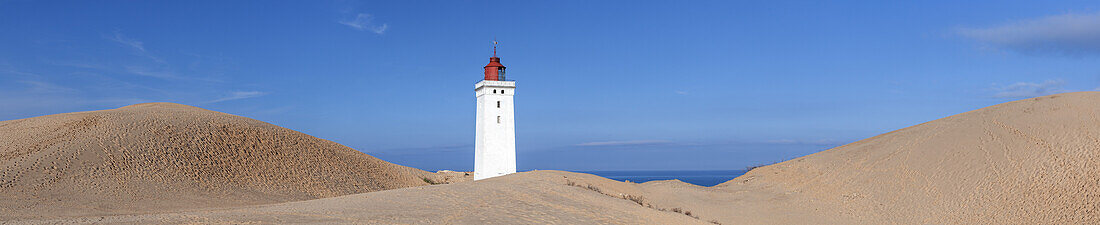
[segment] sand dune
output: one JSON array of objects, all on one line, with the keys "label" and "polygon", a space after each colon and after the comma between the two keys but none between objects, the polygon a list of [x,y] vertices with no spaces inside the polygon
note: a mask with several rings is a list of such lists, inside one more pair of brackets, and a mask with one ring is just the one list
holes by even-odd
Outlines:
[{"label": "sand dune", "polygon": [[252,119],[172,103],[152,103],[135,105],[111,110],[71,113],[0,122],[0,219],[35,218],[142,213],[187,210],[209,207],[223,207],[296,201],[423,185],[428,184],[421,179],[433,174],[383,161],[339,144]]},{"label": "sand dune", "polygon": [[721,185],[715,189],[750,191],[766,188],[789,193],[827,213],[823,216],[864,223],[979,224],[1100,224],[1100,92],[1080,92],[1047,96],[1010,102],[941,119],[892,132],[822,152],[759,169]]},{"label": "sand dune", "polygon": [[1006,103],[929,122],[778,164],[762,167],[715,187],[702,187],[675,181],[658,181],[639,184],[614,181],[592,175],[557,171],[532,171],[472,182],[406,188],[303,201],[168,213],[95,217],[55,220],[32,220],[23,222],[214,223],[339,223],[506,224],[938,224],[1100,224],[1100,116],[1100,92],[1081,92],[1048,96]]}]

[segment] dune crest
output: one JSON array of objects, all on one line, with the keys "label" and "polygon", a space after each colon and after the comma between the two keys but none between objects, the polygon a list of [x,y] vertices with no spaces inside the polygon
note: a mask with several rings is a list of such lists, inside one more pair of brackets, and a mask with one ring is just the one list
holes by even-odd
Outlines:
[{"label": "dune crest", "polygon": [[174,103],[145,103],[109,110],[69,113],[0,122],[0,218],[51,217],[158,212],[296,201],[423,185],[427,184],[422,178],[432,176],[428,172],[389,163],[336,143],[256,120]]}]

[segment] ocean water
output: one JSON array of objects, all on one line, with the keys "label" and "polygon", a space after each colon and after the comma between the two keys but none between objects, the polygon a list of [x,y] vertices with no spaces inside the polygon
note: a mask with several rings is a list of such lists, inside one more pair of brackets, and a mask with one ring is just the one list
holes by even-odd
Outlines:
[{"label": "ocean water", "polygon": [[702,186],[713,186],[727,181],[744,174],[746,170],[679,170],[677,171],[576,171],[579,172],[592,174],[619,181],[629,181],[637,183],[642,183],[655,180],[671,180],[676,179],[684,182]]}]

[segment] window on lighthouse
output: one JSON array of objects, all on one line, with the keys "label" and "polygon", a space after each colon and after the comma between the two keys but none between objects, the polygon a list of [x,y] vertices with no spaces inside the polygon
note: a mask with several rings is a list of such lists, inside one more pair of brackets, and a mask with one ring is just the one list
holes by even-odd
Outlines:
[{"label": "window on lighthouse", "polygon": [[497,108],[500,108],[501,106],[501,102],[499,101],[497,101]]},{"label": "window on lighthouse", "polygon": [[497,123],[501,123],[501,116],[498,116],[497,119]]}]

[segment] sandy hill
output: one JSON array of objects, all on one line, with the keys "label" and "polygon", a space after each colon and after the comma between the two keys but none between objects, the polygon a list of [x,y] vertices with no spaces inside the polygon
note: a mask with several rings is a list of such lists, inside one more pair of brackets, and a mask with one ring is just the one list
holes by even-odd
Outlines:
[{"label": "sandy hill", "polygon": [[1100,92],[1078,92],[1039,97],[1001,104],[929,122],[778,164],[754,170],[743,176],[719,185],[718,189],[749,191],[763,189],[784,193],[814,206],[826,216],[865,223],[976,224],[1100,224]]},{"label": "sandy hill", "polygon": [[190,210],[207,207],[239,206],[304,200],[423,185],[430,173],[389,163],[336,143],[252,119],[171,103],[148,103],[109,110],[61,114],[0,122],[0,220],[18,218],[39,218],[139,213]]},{"label": "sandy hill", "polygon": [[591,175],[556,171],[533,171],[472,182],[416,187],[285,203],[158,214],[91,217],[57,221],[26,221],[31,222],[213,223],[336,223],[509,224],[920,224],[1100,224],[1100,91],[1062,94],[1010,102],[929,122],[778,164],[762,167],[716,187],[702,187],[674,181],[650,182],[641,184],[618,182]]}]

